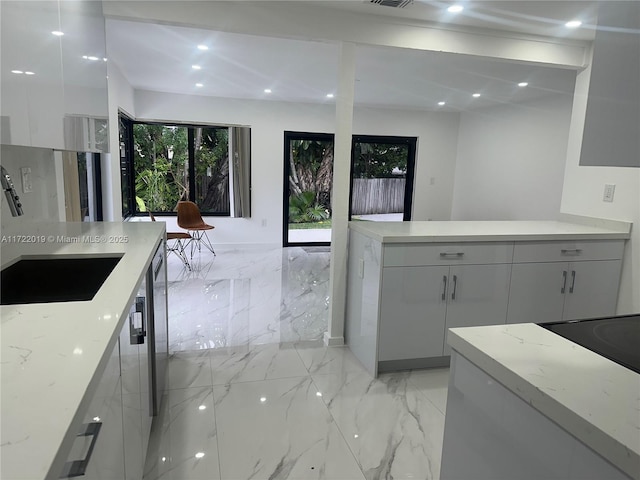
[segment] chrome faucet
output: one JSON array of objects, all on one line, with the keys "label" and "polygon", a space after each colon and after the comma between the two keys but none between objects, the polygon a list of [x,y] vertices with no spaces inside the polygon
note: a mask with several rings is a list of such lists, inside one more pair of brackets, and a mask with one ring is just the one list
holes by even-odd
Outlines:
[{"label": "chrome faucet", "polygon": [[9,206],[11,213],[14,217],[23,215],[22,205],[16,192],[12,181],[10,176],[4,166],[0,166],[1,172],[1,184],[7,198]]}]

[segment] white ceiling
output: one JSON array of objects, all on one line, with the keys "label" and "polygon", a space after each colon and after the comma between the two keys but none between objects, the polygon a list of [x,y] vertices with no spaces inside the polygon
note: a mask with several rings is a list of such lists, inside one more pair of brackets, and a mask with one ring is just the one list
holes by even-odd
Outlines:
[{"label": "white ceiling", "polygon": [[[239,98],[321,103],[333,102],[325,95],[336,91],[339,49],[336,44],[248,35],[176,26],[108,19],[106,24],[108,57],[117,63],[134,88],[165,92]],[[572,94],[575,76],[573,71],[459,55],[403,49],[359,46],[357,51],[355,100],[358,105],[427,109],[463,110],[490,105],[521,102],[553,92]],[[492,1],[466,2],[465,16],[457,15],[454,22],[470,27],[516,31],[529,34],[572,35],[573,40],[593,37],[594,2],[570,1]],[[451,2],[418,1],[402,10],[358,1],[320,1],[315,3],[324,7],[434,22],[444,21],[442,11]],[[563,22],[577,17],[587,25],[585,29],[567,30]],[[199,44],[209,45],[209,51],[200,51],[195,47]],[[521,89],[516,83],[527,81],[530,85]],[[475,91],[483,94],[479,99],[470,97]],[[193,70],[191,65],[201,65],[201,70]],[[446,101],[444,108],[437,105],[438,101]]]}]

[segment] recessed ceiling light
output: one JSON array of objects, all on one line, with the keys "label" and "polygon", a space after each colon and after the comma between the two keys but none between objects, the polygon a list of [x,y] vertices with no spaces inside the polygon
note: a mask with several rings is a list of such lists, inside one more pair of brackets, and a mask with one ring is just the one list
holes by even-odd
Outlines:
[{"label": "recessed ceiling light", "polygon": [[92,61],[96,61],[100,59],[99,58],[95,56],[91,56],[83,55],[82,58],[88,60]]},{"label": "recessed ceiling light", "polygon": [[18,74],[23,74],[24,72],[20,70],[12,70],[11,73]]},{"label": "recessed ceiling light", "polygon": [[579,20],[572,20],[565,23],[565,25],[566,27],[571,28],[576,28],[582,25],[582,22]]},{"label": "recessed ceiling light", "polygon": [[479,93],[475,93],[471,95],[475,98],[477,98],[481,96],[481,94]]},{"label": "recessed ceiling light", "polygon": [[198,87],[203,87],[203,83],[196,83],[195,86]]},{"label": "recessed ceiling light", "polygon": [[264,89],[264,93],[270,94],[271,92],[272,94],[272,90],[267,88],[268,89]]},{"label": "recessed ceiling light", "polygon": [[519,87],[524,87],[528,86],[528,82],[521,82],[519,83],[518,84]]},{"label": "recessed ceiling light", "polygon": [[439,101],[441,102],[438,102],[439,107],[440,106],[443,106],[447,103],[443,101]]},{"label": "recessed ceiling light", "polygon": [[56,36],[63,36],[64,34],[64,32],[60,31],[52,31],[51,33]]},{"label": "recessed ceiling light", "polygon": [[448,12],[453,13],[458,13],[464,10],[464,7],[461,5],[453,5],[447,8],[447,10]]},{"label": "recessed ceiling light", "polygon": [[196,456],[194,457],[199,459],[204,457],[205,455],[205,453],[203,452],[198,452],[194,455]]},{"label": "recessed ceiling light", "polygon": [[196,70],[200,70],[202,67],[199,65],[192,65],[192,69]]},{"label": "recessed ceiling light", "polygon": [[25,71],[24,74],[27,75],[35,75],[35,73],[31,71]]},{"label": "recessed ceiling light", "polygon": [[197,46],[198,49],[204,51],[208,50],[210,48],[207,45],[201,44]]},{"label": "recessed ceiling light", "polygon": [[325,96],[328,98],[334,98],[334,94],[332,93],[330,93]]}]

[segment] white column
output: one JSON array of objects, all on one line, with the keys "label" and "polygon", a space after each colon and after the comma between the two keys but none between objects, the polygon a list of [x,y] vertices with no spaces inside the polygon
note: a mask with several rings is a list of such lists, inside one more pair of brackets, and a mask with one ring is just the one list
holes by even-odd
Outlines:
[{"label": "white column", "polygon": [[346,295],[348,222],[352,131],[353,109],[355,77],[355,58],[356,48],[354,43],[342,43],[336,104],[336,125],[334,147],[333,181],[332,188],[332,223],[331,246],[330,283],[330,297],[328,330],[325,334],[325,345],[344,345],[344,332]]}]

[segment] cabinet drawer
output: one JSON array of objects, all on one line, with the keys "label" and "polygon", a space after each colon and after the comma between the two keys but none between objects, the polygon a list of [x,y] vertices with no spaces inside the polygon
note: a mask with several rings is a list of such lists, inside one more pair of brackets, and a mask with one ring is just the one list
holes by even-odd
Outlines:
[{"label": "cabinet drawer", "polygon": [[516,242],[514,248],[513,263],[572,261],[603,260],[612,260],[621,259],[623,255],[624,245],[624,240],[611,240],[607,241],[554,241],[532,242]]},{"label": "cabinet drawer", "polygon": [[511,263],[513,256],[513,242],[492,242],[490,243],[450,243],[444,244],[440,243],[428,244],[394,244],[385,246],[383,256],[383,266],[410,266],[474,264]]}]

